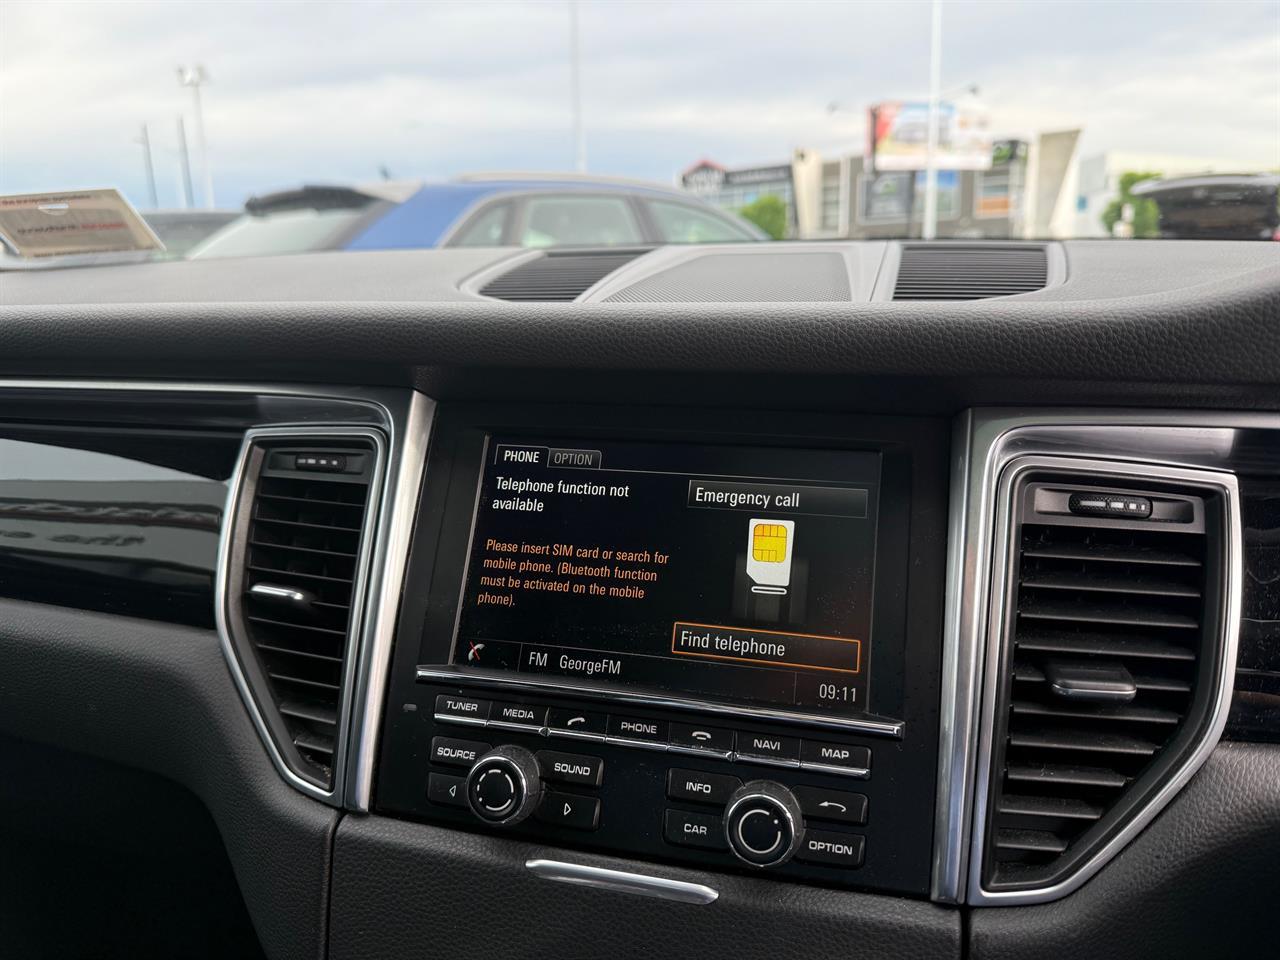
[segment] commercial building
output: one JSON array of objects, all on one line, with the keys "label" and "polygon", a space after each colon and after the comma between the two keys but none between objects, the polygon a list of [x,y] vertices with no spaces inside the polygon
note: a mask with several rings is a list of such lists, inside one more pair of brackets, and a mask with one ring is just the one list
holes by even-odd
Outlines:
[{"label": "commercial building", "polygon": [[[789,164],[730,169],[705,159],[683,172],[679,185],[713,204],[735,211],[769,192],[783,199],[788,209],[789,236],[798,239],[877,239],[919,235],[924,211],[924,171],[872,171],[860,153],[826,158],[815,150],[797,149]],[[1074,222],[1076,195],[1076,151],[1080,130],[1045,133],[1031,140],[1001,140],[993,144],[991,168],[984,170],[944,170],[938,172],[938,237],[1002,239],[1069,235]]]}]

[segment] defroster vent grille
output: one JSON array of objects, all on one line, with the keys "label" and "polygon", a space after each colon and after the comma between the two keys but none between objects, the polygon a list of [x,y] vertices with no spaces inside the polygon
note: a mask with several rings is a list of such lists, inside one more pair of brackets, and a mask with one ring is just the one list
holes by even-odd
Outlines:
[{"label": "defroster vent grille", "polygon": [[481,295],[509,301],[536,302],[572,302],[611,273],[645,253],[648,249],[618,249],[595,251],[552,251],[526,261],[488,282],[480,291]]},{"label": "defroster vent grille", "polygon": [[1008,245],[931,243],[927,244],[905,244],[902,248],[893,295],[893,300],[958,301],[993,298],[1032,292],[1044,288],[1048,282],[1048,252],[1043,244],[1024,244]]}]

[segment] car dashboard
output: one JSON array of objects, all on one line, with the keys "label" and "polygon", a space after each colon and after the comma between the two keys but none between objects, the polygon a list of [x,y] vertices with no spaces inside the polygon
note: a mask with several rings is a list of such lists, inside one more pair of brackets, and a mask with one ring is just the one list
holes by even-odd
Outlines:
[{"label": "car dashboard", "polygon": [[[0,750],[14,774],[0,796],[2,950],[20,955],[172,953],[168,937],[210,930],[188,954],[271,957],[988,957],[1245,955],[1272,944],[1280,786],[1280,250],[1269,244],[1064,241],[1040,243],[795,243],[598,250],[369,252],[0,274]],[[171,915],[146,934],[125,921],[146,884],[170,887]]]}]

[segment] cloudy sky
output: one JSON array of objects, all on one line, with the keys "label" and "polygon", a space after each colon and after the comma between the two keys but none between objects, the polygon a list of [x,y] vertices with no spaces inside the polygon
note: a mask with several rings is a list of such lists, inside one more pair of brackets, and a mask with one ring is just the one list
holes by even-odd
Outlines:
[{"label": "cloudy sky", "polygon": [[[161,206],[177,205],[176,120],[185,114],[191,138],[190,95],[177,84],[176,65],[200,62],[211,76],[205,94],[209,154],[219,206],[238,205],[247,195],[299,182],[373,180],[382,166],[398,177],[447,177],[470,170],[571,170],[574,160],[570,108],[568,2],[287,2],[283,0],[117,3],[106,0],[0,0],[0,193],[113,185],[145,205],[142,151],[135,141],[144,123],[152,134]],[[588,163],[590,171],[668,181],[703,155],[730,165],[783,161],[799,145],[830,152],[861,150],[865,105],[876,100],[920,96],[927,88],[929,3],[580,0]],[[1235,161],[1241,169],[1280,168],[1280,0],[1192,2],[976,2],[949,0],[944,5],[943,86],[977,83],[999,133],[1015,135],[1082,126],[1084,155],[1111,149]]]}]

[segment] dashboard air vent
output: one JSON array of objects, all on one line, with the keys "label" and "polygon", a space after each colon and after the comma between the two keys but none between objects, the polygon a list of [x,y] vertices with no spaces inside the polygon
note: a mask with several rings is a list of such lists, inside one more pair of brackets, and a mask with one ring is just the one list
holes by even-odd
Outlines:
[{"label": "dashboard air vent", "polygon": [[1118,832],[1187,759],[1211,725],[1214,681],[1222,662],[1225,561],[1223,497],[1192,488],[1079,485],[1080,476],[1024,479],[1012,494],[1015,516],[1010,549],[1002,666],[996,707],[982,884],[987,891],[1047,886],[1069,873]]},{"label": "dashboard air vent", "polygon": [[648,249],[619,249],[599,251],[552,251],[522,263],[487,283],[480,291],[481,295],[508,301],[535,302],[572,302],[611,273],[645,253]]},{"label": "dashboard air vent", "polygon": [[237,652],[258,708],[286,765],[299,777],[325,791],[333,788],[337,744],[342,733],[347,670],[358,625],[380,464],[380,447],[372,436],[323,436],[253,440],[246,455],[227,600],[231,633],[239,642]]},{"label": "dashboard air vent", "polygon": [[974,245],[931,243],[903,245],[893,295],[893,300],[936,301],[954,301],[992,298],[1032,292],[1044,288],[1048,281],[1048,254],[1044,245],[1024,244],[1001,246],[984,244]]}]

